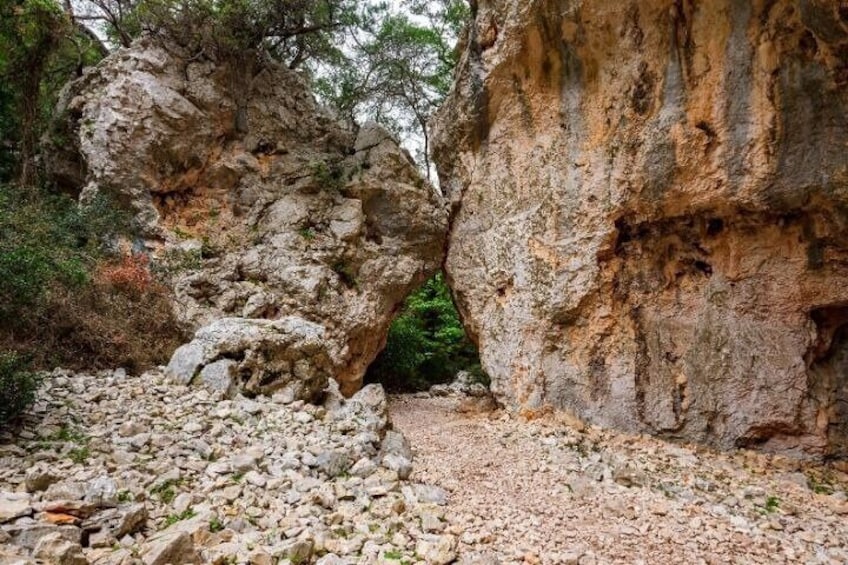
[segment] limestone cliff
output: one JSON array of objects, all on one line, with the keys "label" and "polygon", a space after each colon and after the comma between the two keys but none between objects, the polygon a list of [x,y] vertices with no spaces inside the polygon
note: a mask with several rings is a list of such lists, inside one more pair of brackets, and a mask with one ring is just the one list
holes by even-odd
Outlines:
[{"label": "limestone cliff", "polygon": [[831,0],[520,0],[479,0],[452,95],[437,118],[435,156],[455,210],[447,260],[448,275],[498,398],[511,407],[537,408],[546,405],[567,409],[595,423],[723,446],[753,446],[811,456],[848,456],[848,40],[848,10]]},{"label": "limestone cliff", "polygon": [[[317,105],[300,75],[269,62],[246,85],[236,81],[242,74],[230,67],[142,40],[130,49],[118,51],[69,87],[45,155],[54,181],[86,198],[105,191],[133,210],[146,236],[143,244],[155,267],[172,283],[177,313],[193,329],[227,318],[228,327],[240,327],[239,344],[255,334],[263,335],[261,348],[236,351],[228,344],[226,368],[251,389],[270,391],[294,377],[320,385],[332,373],[348,393],[356,391],[366,368],[384,343],[391,317],[406,295],[441,266],[448,213],[433,187],[423,180],[410,158],[384,130],[369,124],[354,135],[338,126]],[[321,335],[318,352],[311,338],[301,358],[289,358],[294,349],[285,345]],[[219,360],[198,357],[180,365],[196,371]],[[247,99],[245,125],[242,112],[233,101]],[[248,319],[281,320],[276,324],[251,324]],[[269,337],[267,332],[289,332],[288,336]],[[219,342],[203,351],[223,351]],[[216,334],[216,325],[199,337]]]}]

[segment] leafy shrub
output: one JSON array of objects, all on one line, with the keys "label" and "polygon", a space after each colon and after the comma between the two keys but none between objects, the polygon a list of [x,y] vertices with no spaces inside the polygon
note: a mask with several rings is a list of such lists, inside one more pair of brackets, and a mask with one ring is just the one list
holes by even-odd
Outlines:
[{"label": "leafy shrub", "polygon": [[121,239],[131,237],[130,218],[104,198],[98,198],[82,207],[69,198],[47,192],[0,185],[0,339],[0,348],[26,353],[38,367],[62,366],[88,369],[120,365],[132,369],[140,369],[163,362],[180,343],[183,335],[172,313],[166,289],[157,283],[150,271],[147,255],[135,253],[117,254],[114,250]]},{"label": "leafy shrub", "polygon": [[203,263],[203,254],[202,249],[188,249],[170,248],[151,266],[155,277],[164,280],[170,279],[181,273],[194,270],[200,269]]},{"label": "leafy shrub", "polygon": [[40,382],[38,375],[31,371],[28,361],[16,353],[3,351],[0,355],[0,427],[16,417],[34,401]]},{"label": "leafy shrub", "polygon": [[310,165],[311,172],[318,186],[327,190],[339,192],[345,187],[345,174],[342,166],[338,163],[323,161],[312,161]]},{"label": "leafy shrub", "polygon": [[379,382],[392,391],[424,390],[432,385],[451,381],[459,370],[469,371],[483,383],[486,379],[480,365],[479,356],[475,346],[466,335],[442,273],[429,280],[406,300],[399,314],[390,327],[386,346],[369,369],[366,378],[366,382]]},{"label": "leafy shrub", "polygon": [[[144,291],[113,286],[107,281],[96,280],[80,288],[57,287],[52,290],[39,317],[28,325],[28,340],[22,344],[19,340],[15,346],[32,354],[39,365],[45,367],[62,366],[69,369],[86,370],[121,366],[133,371],[139,371],[165,362],[186,337],[174,316],[166,288],[156,282]],[[38,335],[38,341],[31,340],[33,335]]]},{"label": "leafy shrub", "polygon": [[63,199],[32,191],[17,189],[10,186],[0,186],[0,271],[4,276],[0,278],[0,322],[10,321],[15,322],[42,301],[52,283],[57,283],[72,286],[84,283],[87,277],[85,265],[88,253],[86,244],[91,234],[84,217],[85,213],[67,198]]},{"label": "leafy shrub", "polygon": [[337,274],[341,282],[348,288],[354,289],[358,287],[357,273],[354,267],[343,261],[338,261],[332,265],[333,271]]},{"label": "leafy shrub", "polygon": [[120,229],[126,230],[130,221],[102,197],[81,208],[69,198],[40,191],[17,189],[9,185],[0,185],[0,271],[4,276],[0,278],[0,324],[10,321],[14,324],[43,302],[50,288],[57,284],[68,287],[79,287],[87,283],[92,265],[104,255],[103,242],[118,235]]}]

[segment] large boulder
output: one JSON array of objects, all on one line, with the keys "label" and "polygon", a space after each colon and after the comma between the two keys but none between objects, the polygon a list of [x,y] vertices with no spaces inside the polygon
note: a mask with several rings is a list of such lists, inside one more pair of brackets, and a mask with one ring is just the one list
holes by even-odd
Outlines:
[{"label": "large boulder", "polygon": [[[409,156],[384,129],[369,123],[355,134],[340,127],[318,106],[299,74],[270,62],[246,85],[232,67],[142,39],[132,48],[120,50],[70,85],[60,102],[59,118],[45,139],[45,161],[56,183],[88,200],[105,193],[132,210],[144,233],[143,251],[152,255],[151,265],[169,281],[178,318],[195,331],[221,318],[278,319],[293,315],[324,327],[323,349],[345,394],[357,390],[365,370],[383,345],[391,318],[406,295],[441,266],[448,214],[437,191],[423,179]],[[247,101],[247,132],[236,126],[236,98]]]},{"label": "large boulder", "polygon": [[227,396],[239,391],[249,394],[270,394],[285,389],[292,398],[318,402],[332,375],[332,365],[326,352],[324,327],[292,316],[276,320],[262,320],[238,318],[227,318],[216,321],[198,330],[193,340],[177,349],[166,369],[167,376],[180,384],[190,384],[196,381]]},{"label": "large boulder", "polygon": [[434,147],[443,185],[455,207],[446,266],[463,315],[481,350],[482,361],[499,401],[514,409],[564,408],[596,424],[727,446],[749,446],[810,456],[848,454],[848,151],[848,12],[831,0],[681,2],[673,0],[479,0],[465,45],[454,91],[437,118]]}]

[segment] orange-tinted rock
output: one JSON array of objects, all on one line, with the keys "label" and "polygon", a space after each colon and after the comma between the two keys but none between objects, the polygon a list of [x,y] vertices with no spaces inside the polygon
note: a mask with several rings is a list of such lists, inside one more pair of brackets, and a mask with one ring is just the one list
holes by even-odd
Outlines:
[{"label": "orange-tinted rock", "polygon": [[848,456],[848,36],[848,12],[828,0],[778,0],[769,2],[640,0],[553,1],[480,0],[454,88],[436,123],[435,156],[455,208],[447,262],[449,278],[499,400],[512,408],[561,407],[590,422],[723,446],[753,446],[805,456]]},{"label": "orange-tinted rock", "polygon": [[52,524],[61,525],[77,525],[82,520],[75,516],[68,514],[45,512],[42,516],[43,520]]}]

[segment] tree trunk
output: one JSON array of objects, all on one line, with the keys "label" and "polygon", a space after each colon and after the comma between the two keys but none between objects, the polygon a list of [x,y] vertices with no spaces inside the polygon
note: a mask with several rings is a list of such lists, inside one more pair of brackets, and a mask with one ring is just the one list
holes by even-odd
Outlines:
[{"label": "tree trunk", "polygon": [[31,187],[37,183],[37,169],[35,161],[38,145],[38,127],[40,108],[40,86],[47,60],[54,46],[54,41],[52,37],[46,37],[34,48],[21,71],[22,76],[20,93],[21,127],[20,150],[20,169],[18,179],[21,186]]},{"label": "tree trunk", "polygon": [[429,133],[427,125],[427,120],[420,116],[419,117],[419,124],[421,126],[424,144],[424,164],[426,171],[426,177],[428,181],[432,183],[431,173],[431,169]]},{"label": "tree trunk", "polygon": [[[67,29],[67,21],[62,15],[58,16],[49,10],[33,12],[33,25],[36,35],[31,46],[25,47],[11,66],[11,73],[20,97],[17,103],[20,114],[20,145],[18,182],[25,187],[34,187],[38,179],[35,159],[38,147],[41,94],[41,83],[50,58],[64,36]],[[20,37],[21,45],[27,44]]]},{"label": "tree trunk", "polygon": [[253,51],[249,51],[232,58],[231,65],[231,93],[236,109],[234,119],[234,129],[236,134],[243,135],[249,133],[250,127],[248,109],[252,87],[256,55]]}]

